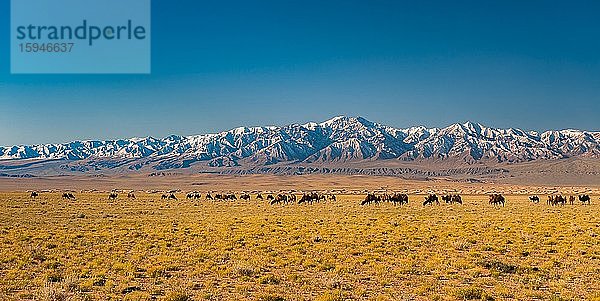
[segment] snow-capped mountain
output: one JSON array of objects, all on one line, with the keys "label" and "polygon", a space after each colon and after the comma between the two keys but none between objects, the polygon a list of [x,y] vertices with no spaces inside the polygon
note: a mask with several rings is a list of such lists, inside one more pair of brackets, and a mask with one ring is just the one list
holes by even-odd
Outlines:
[{"label": "snow-capped mountain", "polygon": [[278,163],[305,163],[309,164],[355,162],[388,159],[407,161],[459,159],[463,162],[472,163],[484,160],[496,162],[522,162],[543,159],[558,159],[581,156],[585,157],[600,158],[600,132],[591,132],[576,130],[549,131],[541,133],[511,128],[507,129],[490,128],[477,123],[453,124],[445,128],[414,127],[399,129],[372,122],[360,117],[339,116],[321,123],[293,124],[281,127],[241,127],[220,133],[189,136],[172,135],[162,139],[150,137],[108,141],[90,140],[58,144],[23,145],[0,147],[0,160],[21,160],[25,159],[60,160],[71,162],[80,162],[80,171],[116,168],[126,168],[130,170],[149,168],[157,170],[185,168],[198,164],[209,167],[252,167],[272,165]]}]

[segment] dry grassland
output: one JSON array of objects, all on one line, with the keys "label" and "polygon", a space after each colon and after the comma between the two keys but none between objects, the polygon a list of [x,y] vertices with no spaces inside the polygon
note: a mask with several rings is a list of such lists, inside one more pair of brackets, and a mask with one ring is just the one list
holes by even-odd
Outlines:
[{"label": "dry grassland", "polygon": [[464,205],[421,206],[423,196],[411,195],[409,206],[395,207],[390,204],[359,206],[362,195],[339,195],[337,201],[307,205],[270,205],[265,201],[239,201],[231,202],[186,201],[180,192],[178,201],[161,201],[158,194],[137,194],[137,200],[127,200],[122,193],[117,201],[109,202],[105,193],[76,193],[78,201],[63,201],[58,193],[44,193],[34,201],[22,192],[0,194],[0,300],[481,300],[567,300],[600,299],[600,221],[598,196],[593,196],[590,207],[579,204],[556,207],[546,206],[543,195],[541,204],[531,204],[525,195],[507,195],[508,202],[505,208],[491,208],[485,195],[463,195]]}]

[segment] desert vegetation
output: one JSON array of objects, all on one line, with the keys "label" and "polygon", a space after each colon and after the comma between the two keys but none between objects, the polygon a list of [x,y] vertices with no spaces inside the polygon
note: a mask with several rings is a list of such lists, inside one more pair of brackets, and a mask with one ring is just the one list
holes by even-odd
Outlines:
[{"label": "desert vegetation", "polygon": [[0,193],[0,299],[5,300],[405,300],[576,300],[600,298],[600,217],[598,213],[598,196],[592,195],[591,205],[576,203],[557,206],[531,202],[527,194],[505,194],[506,206],[492,206],[488,195],[462,195],[462,204],[442,202],[429,206],[422,205],[427,194],[409,194],[410,203],[399,206],[389,201],[361,206],[366,194],[346,195],[339,194],[314,203],[272,204],[270,200],[256,200],[256,193],[250,193],[251,199],[213,200],[186,198],[185,192],[177,192],[152,193],[136,192],[134,198],[125,192],[109,199],[109,193],[73,193],[76,198],[62,198],[62,192],[32,194],[20,192]]}]

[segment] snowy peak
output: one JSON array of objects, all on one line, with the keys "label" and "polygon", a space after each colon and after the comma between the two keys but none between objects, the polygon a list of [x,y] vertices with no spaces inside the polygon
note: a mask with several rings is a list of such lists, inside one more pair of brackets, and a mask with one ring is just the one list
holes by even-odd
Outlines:
[{"label": "snowy peak", "polygon": [[456,123],[444,128],[428,128],[421,126],[399,129],[379,124],[360,117],[337,116],[321,123],[290,124],[282,127],[239,127],[219,133],[188,136],[171,135],[161,139],[151,137],[114,140],[88,140],[59,144],[21,145],[0,147],[0,160],[43,159],[83,162],[91,161],[105,168],[114,168],[105,161],[125,160],[131,170],[147,167],[159,169],[187,168],[194,164],[202,164],[213,167],[252,166],[265,166],[280,163],[334,163],[356,161],[389,159],[410,160],[444,160],[457,158],[468,163],[483,160],[499,162],[519,162],[543,159],[557,159],[579,156],[600,158],[600,133],[575,130],[548,131],[541,133],[514,128],[502,129],[491,128],[475,122]]}]

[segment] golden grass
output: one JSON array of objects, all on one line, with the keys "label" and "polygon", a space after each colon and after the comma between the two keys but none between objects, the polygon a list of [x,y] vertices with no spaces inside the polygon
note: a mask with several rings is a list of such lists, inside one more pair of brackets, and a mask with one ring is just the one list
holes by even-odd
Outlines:
[{"label": "golden grass", "polygon": [[168,202],[159,200],[160,194],[138,194],[138,200],[126,200],[122,194],[116,202],[108,202],[105,194],[78,194],[78,201],[62,201],[58,194],[43,193],[37,200],[32,200],[24,193],[2,193],[0,197],[0,300],[202,300],[468,300],[473,299],[494,300],[575,300],[600,298],[600,223],[598,196],[594,196],[590,207],[581,205],[558,207],[530,203],[525,195],[509,195],[506,208],[491,208],[486,196],[464,195],[465,205],[421,206],[422,196],[412,196],[409,206],[397,207],[388,204],[360,206],[361,195],[338,196],[338,201],[318,204],[274,206],[256,200],[231,202],[187,201]]}]

